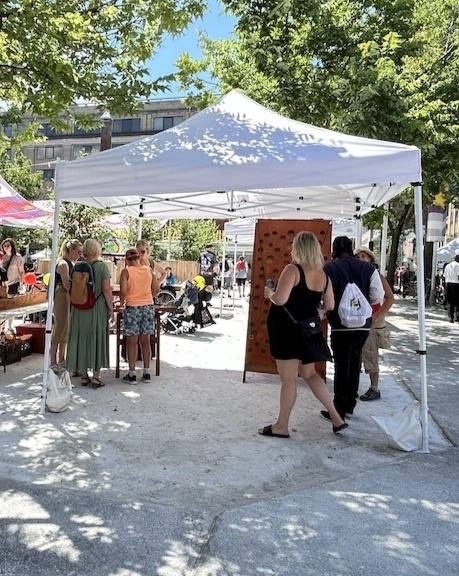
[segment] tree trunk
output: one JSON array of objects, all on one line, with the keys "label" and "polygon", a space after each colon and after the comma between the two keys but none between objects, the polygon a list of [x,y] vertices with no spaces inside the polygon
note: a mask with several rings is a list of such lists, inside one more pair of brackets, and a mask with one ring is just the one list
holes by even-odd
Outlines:
[{"label": "tree trunk", "polygon": [[424,261],[425,273],[425,277],[426,281],[431,279],[432,269],[432,263],[433,251],[434,243],[432,242],[425,242],[424,249]]},{"label": "tree trunk", "polygon": [[412,218],[414,213],[414,203],[405,205],[398,222],[396,226],[392,226],[389,220],[389,225],[391,232],[391,244],[387,269],[387,279],[392,289],[394,285],[395,271],[397,266],[397,261],[400,239],[406,222]]}]

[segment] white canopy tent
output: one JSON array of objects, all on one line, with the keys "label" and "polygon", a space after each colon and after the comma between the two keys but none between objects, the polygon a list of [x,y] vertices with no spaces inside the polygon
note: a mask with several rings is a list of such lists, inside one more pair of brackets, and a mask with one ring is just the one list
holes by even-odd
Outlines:
[{"label": "white canopy tent", "polygon": [[232,91],[217,102],[179,125],[156,135],[113,149],[56,166],[56,198],[109,209],[135,217],[140,216],[161,219],[187,218],[290,217],[287,213],[298,212],[297,218],[353,217],[365,213],[391,199],[414,181],[419,181],[421,172],[420,152],[416,147],[341,134],[285,118],[267,109],[236,91]]},{"label": "white canopy tent", "polygon": [[454,238],[454,239],[440,247],[437,251],[437,264],[440,266],[451,261],[455,257],[456,253],[459,249],[459,237]]},{"label": "white canopy tent", "polygon": [[[57,164],[55,181],[56,207],[55,216],[62,200],[108,209],[130,216],[162,219],[195,218],[293,218],[349,218],[358,217],[387,202],[411,184],[416,185],[416,202],[419,258],[422,265],[421,151],[416,147],[341,134],[289,119],[269,110],[237,91],[232,91],[215,103],[177,126],[158,134],[123,146],[69,162]],[[424,438],[423,447],[427,451],[427,405],[425,363],[424,294],[423,270],[418,270],[420,312],[420,346]],[[56,216],[53,241],[53,258],[57,249],[58,220]],[[50,334],[50,324],[47,328],[47,340]],[[45,360],[45,379],[48,367]]]}]

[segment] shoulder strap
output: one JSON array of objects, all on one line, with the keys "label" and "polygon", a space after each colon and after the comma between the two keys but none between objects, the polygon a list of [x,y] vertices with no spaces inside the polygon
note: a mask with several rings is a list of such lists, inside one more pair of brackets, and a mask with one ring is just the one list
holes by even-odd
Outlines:
[{"label": "shoulder strap", "polygon": [[296,324],[298,323],[297,321],[292,315],[286,307],[287,306],[282,306],[282,307],[286,312],[287,314],[294,323]]},{"label": "shoulder strap", "polygon": [[299,272],[300,278],[300,282],[303,282],[306,286],[306,283],[305,274],[303,269],[299,264],[295,263],[295,265],[297,268]]},{"label": "shoulder strap", "polygon": [[2,268],[6,271],[4,272],[8,272],[8,269],[13,262],[13,260],[17,260],[18,254],[13,255],[15,256],[12,255],[8,261],[7,265]]},{"label": "shoulder strap", "polygon": [[324,272],[326,280],[325,281],[325,285],[322,292],[321,297],[321,303],[323,300],[323,298],[326,291],[328,287],[329,281],[329,279],[326,273]]},{"label": "shoulder strap", "polygon": [[[94,281],[94,288],[95,286],[95,270],[94,265],[97,263],[104,263],[99,260],[98,260],[88,265],[91,267]],[[96,298],[96,302],[103,293],[102,284],[101,285],[101,290]]]}]

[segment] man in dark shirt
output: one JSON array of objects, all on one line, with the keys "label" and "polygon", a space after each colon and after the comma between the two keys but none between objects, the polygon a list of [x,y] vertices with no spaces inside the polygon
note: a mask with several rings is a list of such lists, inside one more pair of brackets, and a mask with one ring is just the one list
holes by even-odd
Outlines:
[{"label": "man in dark shirt", "polygon": [[207,244],[204,251],[200,255],[198,259],[199,269],[199,275],[203,276],[205,280],[208,292],[213,290],[213,285],[214,269],[217,263],[217,258],[212,244]]},{"label": "man in dark shirt", "polygon": [[[346,328],[341,322],[338,312],[338,308],[345,289],[348,283],[355,283],[371,305],[382,302],[384,298],[384,291],[378,271],[370,264],[354,257],[352,243],[347,236],[336,237],[333,243],[333,260],[325,264],[324,271],[332,282],[335,300],[335,308],[327,314],[331,329],[331,343],[334,359],[334,404],[340,416],[344,419],[346,415],[353,413],[358,393],[362,349],[368,336],[371,325],[371,318],[368,318],[366,324],[361,328]],[[328,412],[322,411],[320,415],[330,420]]]}]

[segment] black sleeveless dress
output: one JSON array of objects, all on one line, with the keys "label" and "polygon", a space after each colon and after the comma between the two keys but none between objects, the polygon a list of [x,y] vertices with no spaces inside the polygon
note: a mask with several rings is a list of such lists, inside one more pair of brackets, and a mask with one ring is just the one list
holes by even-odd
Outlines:
[{"label": "black sleeveless dress", "polygon": [[[267,319],[267,325],[271,354],[274,359],[281,360],[298,359],[304,364],[322,361],[331,361],[332,357],[328,346],[322,333],[313,335],[306,339],[302,338],[298,328],[282,306],[271,304]],[[304,272],[301,266],[296,264],[300,274],[300,281],[292,290],[285,306],[296,321],[312,317],[318,314],[317,309],[322,296],[322,292],[312,291],[307,287]]]}]

